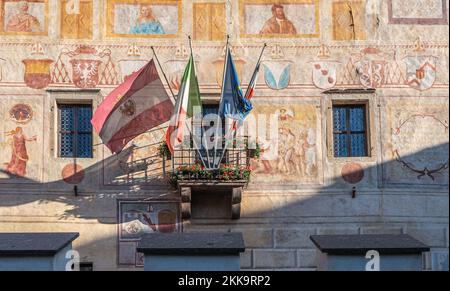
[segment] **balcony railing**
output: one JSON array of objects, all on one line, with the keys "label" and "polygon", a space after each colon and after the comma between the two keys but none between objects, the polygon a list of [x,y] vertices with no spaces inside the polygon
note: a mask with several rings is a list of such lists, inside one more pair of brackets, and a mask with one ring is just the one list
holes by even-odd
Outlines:
[{"label": "balcony railing", "polygon": [[[190,147],[186,148],[176,149],[172,158],[172,167],[170,175],[172,182],[181,181],[198,181],[235,182],[248,181],[250,174],[250,159],[252,156],[252,151],[247,149],[248,139],[246,137],[239,139],[239,142],[234,142],[233,146],[223,150],[217,150],[195,149]],[[216,169],[209,169],[212,164],[220,166]],[[220,162],[213,162],[213,160],[222,158]]]}]

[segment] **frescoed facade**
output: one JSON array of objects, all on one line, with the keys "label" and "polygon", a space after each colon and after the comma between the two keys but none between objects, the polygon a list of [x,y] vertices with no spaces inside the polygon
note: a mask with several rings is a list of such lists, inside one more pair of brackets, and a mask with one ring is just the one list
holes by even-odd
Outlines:
[{"label": "frescoed facade", "polygon": [[[141,234],[206,231],[243,233],[247,250],[241,255],[241,270],[315,270],[315,248],[308,236],[316,234],[409,234],[431,247],[431,251],[424,255],[424,270],[448,269],[449,85],[448,0],[350,0],[192,0],[35,0],[31,1],[0,0],[0,232],[79,232],[80,236],[73,244],[84,262],[93,263],[94,270],[142,270],[143,255],[135,250]],[[212,186],[201,193],[192,193],[187,216],[185,193],[172,185],[170,173],[176,166],[171,159],[160,155],[167,123],[134,138],[120,154],[111,154],[90,125],[90,118],[105,96],[154,57],[154,49],[170,84],[158,70],[169,95],[179,92],[182,73],[189,58],[189,34],[191,38],[200,92],[209,113],[217,105],[223,76],[224,54],[227,35],[243,91],[249,83],[261,48],[266,43],[252,103],[254,108],[249,117],[259,129],[277,125],[274,133],[255,137],[261,153],[247,160],[251,173],[239,199],[210,198],[218,190]],[[120,107],[124,115],[136,109],[132,103]]]}]

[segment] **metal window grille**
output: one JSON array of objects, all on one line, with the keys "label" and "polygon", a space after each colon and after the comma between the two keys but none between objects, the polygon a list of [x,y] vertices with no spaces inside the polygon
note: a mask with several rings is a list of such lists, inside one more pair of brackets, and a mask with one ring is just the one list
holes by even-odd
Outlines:
[{"label": "metal window grille", "polygon": [[334,157],[358,157],[367,156],[366,106],[364,105],[339,105],[337,106],[333,106],[333,130],[334,152]]},{"label": "metal window grille", "polygon": [[58,105],[59,115],[59,153],[60,157],[68,157],[91,158],[93,151],[92,126],[90,121],[92,117],[92,106],[85,104],[76,105],[70,104]]}]

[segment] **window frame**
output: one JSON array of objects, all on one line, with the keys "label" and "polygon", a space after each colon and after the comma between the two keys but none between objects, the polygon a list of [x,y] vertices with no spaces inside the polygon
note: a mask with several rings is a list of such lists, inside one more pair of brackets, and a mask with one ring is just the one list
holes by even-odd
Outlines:
[{"label": "window frame", "polygon": [[[339,164],[352,162],[371,163],[377,161],[378,139],[379,131],[375,124],[379,122],[379,110],[380,106],[377,94],[374,90],[346,89],[340,90],[331,90],[322,92],[323,104],[323,116],[326,116],[326,121],[324,121],[323,128],[326,133],[325,147],[324,152],[328,161]],[[356,105],[360,105],[364,104],[366,107],[366,130],[367,156],[355,157],[335,157],[334,154],[333,117],[333,106],[347,104]]]},{"label": "window frame", "polygon": [[[368,104],[360,102],[356,103],[347,102],[343,104],[335,103],[332,104],[332,121],[333,125],[332,129],[333,143],[333,154],[334,158],[342,158],[365,157],[370,157],[369,150],[369,137],[368,130],[369,132],[368,123]],[[364,112],[363,117],[363,131],[352,131],[350,121],[350,109],[353,108],[358,108],[358,107],[363,109]],[[352,134],[364,134],[365,138],[364,149],[365,155],[357,156],[352,155]],[[345,117],[346,115],[345,126],[346,130],[337,132],[335,131],[334,122],[334,110],[336,107],[345,108]],[[347,148],[348,156],[337,156],[336,154],[334,140],[336,134],[344,134],[346,138],[347,142],[346,146]]]},{"label": "window frame", "polygon": [[[90,159],[94,158],[94,133],[92,128],[90,132],[82,132],[78,131],[78,115],[74,113],[74,131],[68,131],[63,133],[61,127],[61,108],[66,106],[67,107],[75,107],[77,112],[81,107],[90,107],[92,116],[94,111],[93,104],[92,100],[79,100],[75,101],[63,100],[56,100],[56,107],[57,113],[56,124],[57,146],[57,150],[56,154],[58,158],[67,158],[86,159]],[[91,150],[89,156],[83,157],[78,156],[78,146],[77,148],[78,140],[78,134],[90,134],[91,134]],[[61,151],[61,135],[69,133],[75,134],[72,141],[74,144],[74,150],[73,148],[74,155],[70,156],[62,156]]]}]

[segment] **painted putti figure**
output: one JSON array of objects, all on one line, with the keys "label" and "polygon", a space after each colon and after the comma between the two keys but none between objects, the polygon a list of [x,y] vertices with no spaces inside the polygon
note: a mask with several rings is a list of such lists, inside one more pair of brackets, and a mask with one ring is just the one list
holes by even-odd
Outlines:
[{"label": "painted putti figure", "polygon": [[135,34],[166,34],[160,22],[156,18],[153,13],[153,11],[150,5],[142,5],[140,9],[140,15],[137,20],[135,26],[131,27],[130,33]]}]

